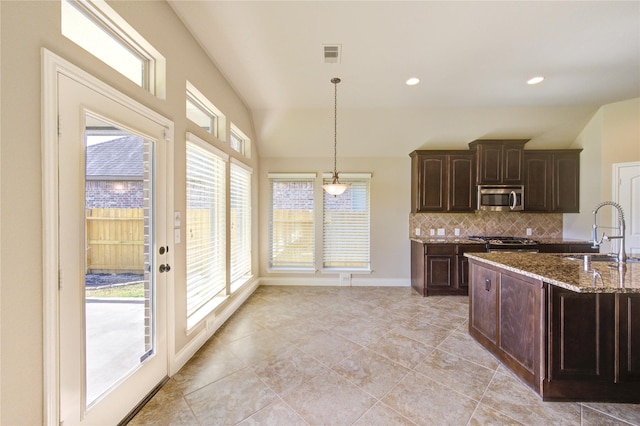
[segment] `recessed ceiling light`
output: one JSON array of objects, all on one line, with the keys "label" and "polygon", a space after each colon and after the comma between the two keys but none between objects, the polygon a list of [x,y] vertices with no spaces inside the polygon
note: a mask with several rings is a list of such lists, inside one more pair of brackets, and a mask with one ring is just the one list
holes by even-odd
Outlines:
[{"label": "recessed ceiling light", "polygon": [[532,78],[527,81],[527,84],[532,85],[538,84],[544,80],[544,77],[542,76],[537,76]]},{"label": "recessed ceiling light", "polygon": [[406,82],[406,85],[413,86],[413,85],[417,85],[420,81],[420,79],[415,77],[411,77],[413,78],[409,78]]}]

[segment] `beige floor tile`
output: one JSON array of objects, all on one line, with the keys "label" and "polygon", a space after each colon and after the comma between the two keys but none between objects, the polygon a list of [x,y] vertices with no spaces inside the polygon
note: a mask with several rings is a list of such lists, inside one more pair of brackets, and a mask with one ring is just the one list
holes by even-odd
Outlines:
[{"label": "beige floor tile", "polygon": [[245,368],[190,394],[185,397],[195,416],[202,425],[233,425],[249,417],[278,399],[277,395],[262,382],[249,368]]},{"label": "beige floor tile", "polygon": [[624,404],[602,403],[585,403],[582,405],[617,419],[619,419],[630,424],[640,425],[640,404]]},{"label": "beige floor tile", "polygon": [[417,316],[408,321],[402,322],[392,330],[393,332],[424,343],[430,346],[435,347],[439,345],[452,333],[452,329],[443,328],[432,324],[423,320],[420,316]]},{"label": "beige floor tile", "polygon": [[445,352],[436,349],[425,358],[414,370],[445,386],[449,387],[479,402],[496,371],[473,363],[461,357]]},{"label": "beige floor tile", "polygon": [[499,363],[490,353],[471,338],[467,333],[457,331],[453,331],[437,348],[440,350],[456,355],[460,356],[472,362],[493,370],[497,368]]},{"label": "beige floor tile", "polygon": [[263,332],[253,334],[231,342],[226,345],[245,365],[251,365],[267,357],[278,353],[286,349],[290,346],[290,342],[285,337],[274,331],[266,330]]},{"label": "beige floor tile", "polygon": [[382,403],[377,403],[362,416],[358,421],[354,423],[354,426],[413,426],[415,424],[387,406]]},{"label": "beige floor tile", "polygon": [[282,396],[314,377],[320,374],[327,373],[327,368],[311,356],[294,347],[290,347],[282,352],[273,355],[255,363],[250,367],[263,382],[278,394]]},{"label": "beige floor tile", "polygon": [[377,341],[366,346],[371,350],[390,359],[406,368],[412,369],[428,355],[434,348],[434,347],[393,332],[390,332]]},{"label": "beige floor tile", "polygon": [[311,335],[303,342],[298,344],[298,348],[310,355],[326,366],[330,367],[338,363],[361,349],[363,347],[342,337],[337,334],[325,331]]},{"label": "beige floor tile", "polygon": [[183,367],[173,376],[173,380],[182,393],[186,395],[239,370],[246,366],[232,351],[213,338]]},{"label": "beige floor tile", "polygon": [[477,402],[460,394],[421,375],[408,374],[393,390],[382,399],[383,402],[415,423],[422,425],[466,425],[474,412]]},{"label": "beige floor tile", "polygon": [[376,403],[375,399],[335,372],[331,371],[327,374],[318,376],[295,389],[284,397],[285,402],[297,412],[307,422],[313,425],[347,425],[351,424],[361,417],[366,411]]},{"label": "beige floor tile", "polygon": [[483,404],[478,404],[468,425],[471,426],[516,426],[523,424]]},{"label": "beige floor tile", "polygon": [[481,401],[484,404],[522,423],[529,424],[580,425],[581,419],[581,408],[579,403],[566,402],[544,402],[529,388],[512,375],[498,371],[494,376]]},{"label": "beige floor tile", "polygon": [[360,388],[377,398],[381,398],[395,386],[410,370],[366,348],[348,357],[332,369]]},{"label": "beige floor tile", "polygon": [[262,425],[285,426],[304,426],[308,425],[300,416],[285,403],[281,400],[277,400],[277,401],[260,410],[255,414],[248,418],[238,424],[240,426]]},{"label": "beige floor tile", "polygon": [[167,425],[184,426],[191,426],[199,424],[197,420],[186,401],[182,397],[169,402],[161,403],[156,400],[149,401],[145,406],[128,424],[132,426]]}]

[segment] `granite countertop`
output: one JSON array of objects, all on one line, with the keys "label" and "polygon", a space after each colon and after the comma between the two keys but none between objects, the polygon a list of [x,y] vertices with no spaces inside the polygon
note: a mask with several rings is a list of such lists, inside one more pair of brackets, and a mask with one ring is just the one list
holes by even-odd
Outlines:
[{"label": "granite countertop", "polygon": [[465,253],[466,257],[511,271],[554,285],[573,291],[583,293],[640,293],[640,263],[627,263],[621,266],[614,262],[592,261],[588,271],[583,270],[582,254],[513,253],[497,253]]}]

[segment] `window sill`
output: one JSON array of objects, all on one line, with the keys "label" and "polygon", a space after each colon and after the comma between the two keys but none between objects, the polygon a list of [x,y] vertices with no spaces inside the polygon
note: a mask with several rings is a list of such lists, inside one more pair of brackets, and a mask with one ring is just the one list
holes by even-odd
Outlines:
[{"label": "window sill", "polygon": [[187,319],[187,327],[186,331],[187,337],[219,306],[231,296],[223,294],[216,296],[189,317]]},{"label": "window sill", "polygon": [[297,273],[314,274],[318,271],[314,268],[269,268],[266,273]]}]

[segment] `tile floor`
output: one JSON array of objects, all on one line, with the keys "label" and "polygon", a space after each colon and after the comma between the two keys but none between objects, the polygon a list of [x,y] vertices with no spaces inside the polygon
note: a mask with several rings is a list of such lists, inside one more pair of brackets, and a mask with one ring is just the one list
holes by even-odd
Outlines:
[{"label": "tile floor", "polygon": [[640,404],[544,403],[467,335],[468,306],[466,297],[422,297],[408,288],[263,287],[259,288],[194,357],[147,404],[132,421],[131,425],[165,424],[180,425],[490,425],[640,425]]}]

